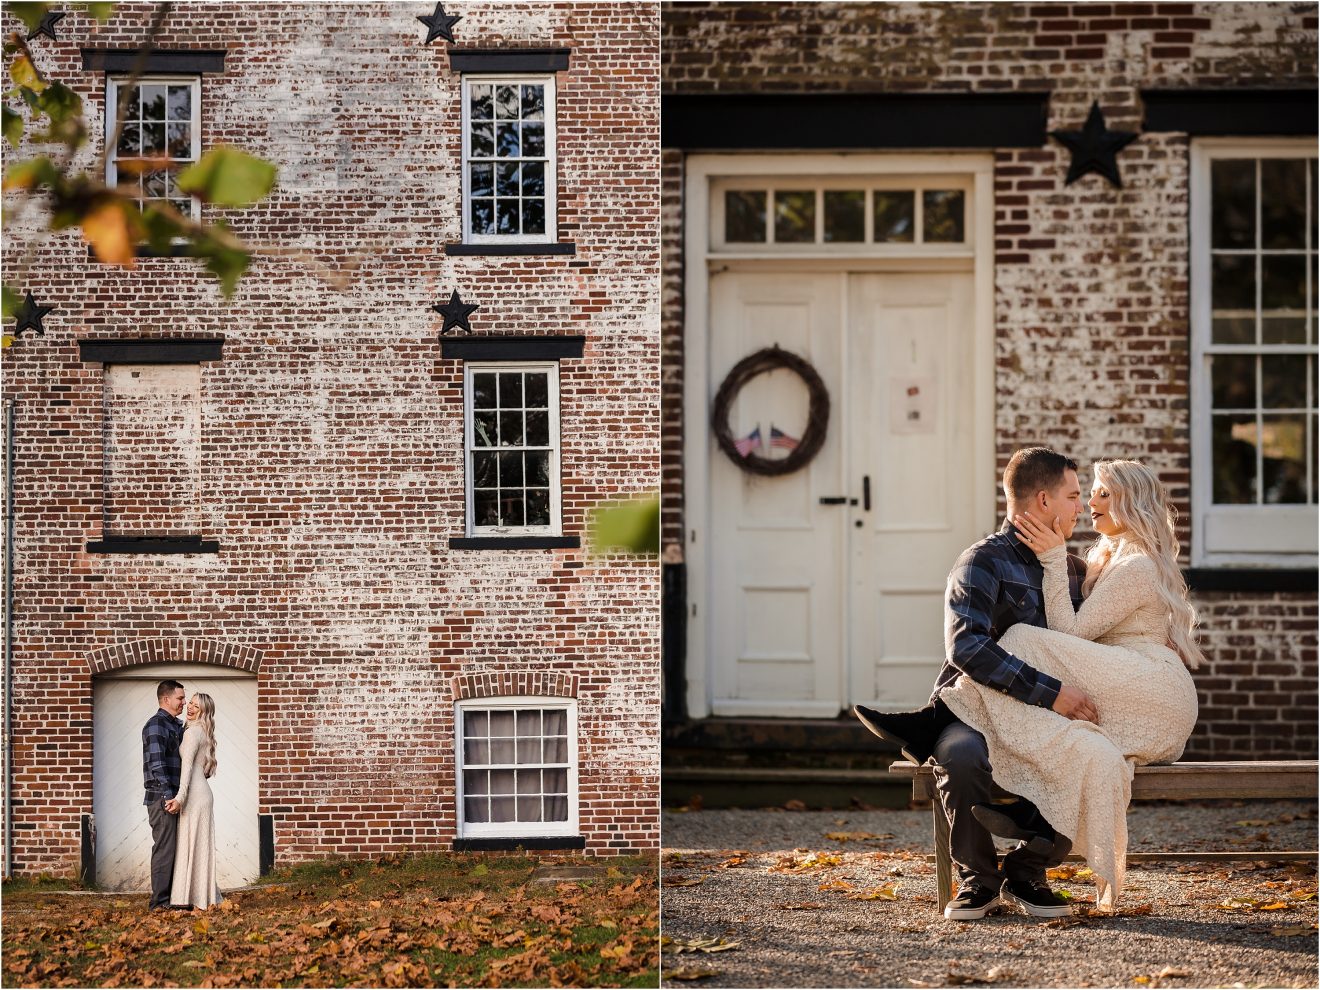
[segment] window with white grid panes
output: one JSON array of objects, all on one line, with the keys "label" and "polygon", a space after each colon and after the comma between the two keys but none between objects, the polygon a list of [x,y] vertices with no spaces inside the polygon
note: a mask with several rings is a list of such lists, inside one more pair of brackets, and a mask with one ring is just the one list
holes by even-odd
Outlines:
[{"label": "window with white grid panes", "polygon": [[718,250],[801,250],[815,248],[840,252],[908,245],[954,247],[969,246],[970,181],[953,176],[927,184],[831,179],[828,183],[789,179],[762,180],[748,179],[720,181],[715,188],[716,221],[712,229],[713,247]]},{"label": "window with white grid panes", "polygon": [[458,703],[457,724],[459,759],[459,836],[525,836],[577,834],[577,807],[575,702],[564,698],[469,699]]},{"label": "window with white grid panes", "polygon": [[541,243],[555,240],[556,196],[555,157],[555,81],[553,76],[517,77],[470,75],[463,79],[463,205],[465,241],[472,243],[493,242]]},{"label": "window with white grid panes", "polygon": [[106,157],[107,184],[125,190],[137,200],[141,209],[156,204],[168,204],[186,218],[199,219],[199,202],[177,188],[177,174],[197,160],[200,154],[200,79],[195,77],[170,78],[146,77],[131,85],[125,80],[110,78],[107,85],[107,143],[115,137],[115,111],[123,97],[123,124]]},{"label": "window with white grid panes", "polygon": [[[1277,555],[1304,554],[1314,558],[1317,496],[1317,262],[1317,161],[1313,149],[1211,145],[1196,156],[1194,208],[1200,215],[1194,226],[1194,269],[1193,342],[1197,373],[1193,426],[1197,468],[1194,485],[1197,529],[1206,563],[1226,554],[1228,563],[1258,554],[1266,561]],[[1301,540],[1299,526],[1309,535]]]},{"label": "window with white grid panes", "polygon": [[558,366],[556,362],[538,363],[468,363],[465,368],[468,535],[560,535]]}]

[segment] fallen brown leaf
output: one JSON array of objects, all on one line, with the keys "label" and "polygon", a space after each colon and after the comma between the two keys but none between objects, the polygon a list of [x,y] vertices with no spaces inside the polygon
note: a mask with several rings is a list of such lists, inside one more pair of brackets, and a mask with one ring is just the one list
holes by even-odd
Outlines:
[{"label": "fallen brown leaf", "polygon": [[892,833],[877,834],[864,831],[836,831],[825,834],[825,838],[832,841],[841,842],[874,840],[895,838]]},{"label": "fallen brown leaf", "polygon": [[712,969],[706,969],[695,967],[681,967],[676,969],[667,970],[663,973],[668,978],[686,981],[693,981],[719,975],[721,971]]},{"label": "fallen brown leaf", "polygon": [[663,882],[663,886],[670,887],[692,887],[704,883],[705,875],[693,878],[666,878]]},{"label": "fallen brown leaf", "polygon": [[817,886],[819,890],[825,892],[832,892],[849,891],[854,889],[852,884],[845,880],[838,879],[834,880],[826,881]]},{"label": "fallen brown leaf", "polygon": [[[841,865],[842,861],[841,855],[828,853],[814,852],[808,852],[806,856],[801,857],[791,854],[780,856],[775,865],[770,868],[769,872],[778,873],[802,873]],[[796,854],[807,850],[795,850]]]},{"label": "fallen brown leaf", "polygon": [[878,900],[897,901],[897,885],[888,885],[883,887],[866,889],[851,892],[846,895],[849,900]]}]

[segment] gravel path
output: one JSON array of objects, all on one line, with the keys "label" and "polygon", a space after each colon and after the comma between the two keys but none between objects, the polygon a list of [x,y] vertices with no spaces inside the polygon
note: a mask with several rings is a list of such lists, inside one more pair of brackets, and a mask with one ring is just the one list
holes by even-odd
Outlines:
[{"label": "gravel path", "polygon": [[[947,922],[936,911],[929,811],[720,811],[665,813],[661,928],[666,940],[664,986],[749,987],[920,987],[970,985],[1009,987],[1317,987],[1316,863],[1155,863],[1131,865],[1119,916],[1076,916],[1051,923],[1007,911],[974,923]],[[1129,815],[1130,850],[1317,849],[1315,802],[1220,802],[1177,805],[1137,804]],[[1094,899],[1095,888],[1082,877],[1054,882],[1083,903]],[[737,947],[719,952],[673,951],[700,939],[724,939]],[[1256,902],[1233,909],[1219,907],[1231,899]]]}]

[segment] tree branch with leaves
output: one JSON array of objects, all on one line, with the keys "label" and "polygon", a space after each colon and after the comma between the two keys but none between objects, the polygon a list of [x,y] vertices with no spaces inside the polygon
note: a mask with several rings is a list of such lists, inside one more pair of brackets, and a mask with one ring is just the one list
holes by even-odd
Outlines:
[{"label": "tree branch with leaves", "polygon": [[[124,128],[127,97],[145,71],[150,53],[173,5],[158,4],[115,108],[115,120],[94,172],[74,168],[74,157],[90,138],[82,100],[72,88],[45,75],[28,43],[51,9],[50,3],[9,3],[5,8],[28,27],[28,39],[15,30],[5,42],[4,53],[12,86],[3,96],[3,137],[15,151],[26,152],[4,170],[3,191],[19,195],[8,215],[11,231],[31,207],[44,208],[42,224],[3,284],[3,318],[12,319],[21,302],[19,287],[25,281],[42,238],[50,233],[78,227],[99,262],[132,269],[142,245],[154,254],[177,252],[201,259],[226,298],[231,297],[255,253],[220,220],[208,224],[187,217],[165,202],[139,202],[136,184],[111,187],[105,182],[105,163]],[[230,145],[218,144],[176,173],[176,188],[210,206],[234,208],[250,206],[270,194],[276,179],[276,166]],[[134,179],[144,171],[174,170],[180,164],[161,154],[120,161],[117,174]],[[113,3],[88,2],[72,5],[103,22],[113,13]],[[36,153],[37,146],[54,147],[45,153]],[[13,340],[6,332],[4,346]]]}]

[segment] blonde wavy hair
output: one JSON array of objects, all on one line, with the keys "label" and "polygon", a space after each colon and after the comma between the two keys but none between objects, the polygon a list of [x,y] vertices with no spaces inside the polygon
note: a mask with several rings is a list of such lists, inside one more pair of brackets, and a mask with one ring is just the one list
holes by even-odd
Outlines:
[{"label": "blonde wavy hair", "polygon": [[1087,572],[1082,591],[1088,595],[1106,568],[1138,552],[1148,556],[1156,565],[1159,594],[1168,608],[1168,639],[1188,668],[1195,669],[1206,659],[1196,643],[1197,614],[1188,599],[1188,588],[1177,562],[1179,543],[1175,534],[1176,509],[1171,505],[1167,491],[1154,471],[1139,462],[1130,460],[1100,460],[1093,465],[1094,477],[1110,494],[1109,514],[1122,531],[1118,537],[1101,536],[1087,553]]},{"label": "blonde wavy hair", "polygon": [[213,776],[217,768],[215,731],[214,724],[215,703],[211,696],[205,693],[198,692],[194,696],[199,708],[198,715],[194,724],[198,725],[205,734],[203,767],[205,777],[209,778]]}]

